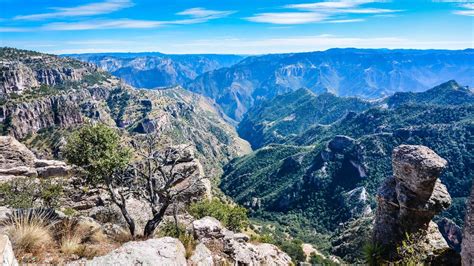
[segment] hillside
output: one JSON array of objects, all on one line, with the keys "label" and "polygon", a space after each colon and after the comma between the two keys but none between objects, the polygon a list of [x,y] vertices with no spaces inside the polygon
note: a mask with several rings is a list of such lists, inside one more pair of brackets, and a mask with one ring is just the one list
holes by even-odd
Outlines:
[{"label": "hillside", "polygon": [[142,88],[147,88],[166,87],[186,84],[198,76],[206,72],[233,65],[243,59],[243,56],[231,55],[170,55],[159,53],[107,53],[99,54],[73,54],[64,56],[70,57],[95,64],[102,69],[122,79],[127,83],[135,87]]},{"label": "hillside", "polygon": [[4,135],[11,135],[23,141],[39,155],[46,158],[61,156],[61,147],[68,134],[85,123],[99,121],[113,127],[119,128],[123,133],[130,136],[156,129],[163,130],[163,138],[171,138],[174,144],[191,143],[198,152],[198,158],[202,159],[207,174],[212,177],[219,176],[222,164],[236,156],[247,153],[250,149],[249,145],[237,136],[235,129],[222,118],[216,106],[207,99],[178,87],[169,88],[156,91],[135,89],[89,63],[83,63],[77,60],[4,47],[0,52],[0,75],[2,82],[0,112],[1,130]]},{"label": "hillside", "polygon": [[240,121],[248,110],[262,100],[270,99],[279,94],[283,94],[301,88],[306,88],[316,93],[329,92],[339,96],[356,96],[366,98],[378,98],[391,95],[397,92],[405,92],[409,91],[418,92],[426,90],[448,80],[454,79],[462,84],[473,86],[474,56],[474,50],[470,49],[454,51],[444,50],[398,50],[376,49],[331,49],[326,51],[318,52],[287,54],[277,54],[249,57],[230,67],[204,73],[186,86],[190,90],[207,96],[216,101],[231,118]]},{"label": "hillside", "polygon": [[325,93],[317,95],[306,89],[300,89],[293,92],[275,97],[273,100],[265,102],[251,109],[239,124],[238,129],[239,135],[250,142],[255,149],[271,143],[285,143],[288,137],[297,136],[315,124],[328,125],[341,118],[349,112],[360,112],[369,108],[375,104],[356,98],[348,98],[338,97],[329,93]]},{"label": "hillside", "polygon": [[[248,155],[234,160],[226,166],[221,185],[221,189],[236,201],[249,207],[256,219],[274,221],[291,229],[289,233],[312,242],[320,242],[322,237],[314,232],[331,235],[334,230],[338,229],[340,224],[361,216],[373,215],[374,197],[377,189],[385,178],[391,175],[391,151],[400,144],[412,144],[428,146],[448,161],[448,166],[440,177],[454,200],[453,206],[441,215],[452,219],[460,225],[464,216],[464,199],[468,196],[474,174],[472,167],[473,156],[471,140],[474,128],[474,104],[472,92],[452,81],[443,84],[423,93],[399,93],[382,101],[372,103],[373,106],[364,111],[348,113],[337,121],[327,125],[314,124],[311,128],[304,119],[296,120],[304,122],[292,126],[307,129],[296,135],[290,133],[286,136],[277,139],[278,144],[271,144],[259,149]],[[260,125],[264,121],[279,121],[289,114],[282,112],[278,119],[278,113],[272,112],[265,115],[255,108],[256,115],[250,112],[248,116],[261,118]],[[264,106],[281,106],[281,98],[293,99],[292,94],[280,96],[269,102]],[[290,101],[287,105],[298,104]],[[310,117],[314,114],[307,112]]]}]

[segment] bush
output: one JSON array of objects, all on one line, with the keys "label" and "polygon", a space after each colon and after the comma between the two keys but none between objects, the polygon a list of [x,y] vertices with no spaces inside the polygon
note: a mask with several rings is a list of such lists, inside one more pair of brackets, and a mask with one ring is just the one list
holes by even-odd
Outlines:
[{"label": "bush", "polygon": [[63,193],[63,183],[59,181],[52,182],[54,181],[50,179],[43,179],[38,182],[33,178],[24,177],[26,178],[16,178],[9,182],[0,184],[0,202],[1,205],[7,205],[11,207],[24,209],[36,207],[39,205],[42,207],[58,207],[58,200]]},{"label": "bush", "polygon": [[288,240],[281,243],[279,243],[280,248],[290,256],[295,264],[298,264],[298,262],[303,262],[306,260],[306,256],[302,248],[302,241],[298,240],[294,240],[290,241]]},{"label": "bush", "polygon": [[87,125],[72,134],[68,139],[64,154],[68,162],[81,167],[87,172],[88,180],[91,184],[96,184],[111,176],[114,172],[127,166],[131,158],[131,153],[129,149],[123,147],[121,139],[115,130],[103,124]]},{"label": "bush", "polygon": [[366,243],[363,248],[363,252],[365,259],[366,263],[370,266],[375,266],[380,264],[382,260],[382,256],[383,248],[379,245],[376,243]]},{"label": "bush", "polygon": [[38,255],[40,254],[53,243],[51,228],[56,222],[50,210],[36,210],[30,209],[30,210],[14,212],[7,220],[3,221],[3,225],[5,226],[5,231],[11,240],[15,254],[18,256],[28,253],[32,253],[34,255]]},{"label": "bush", "polygon": [[191,204],[189,210],[190,214],[199,219],[206,216],[210,216],[215,218],[219,220],[225,226],[231,230],[236,231],[240,231],[248,226],[249,222],[247,215],[247,210],[240,206],[227,204],[217,199],[211,200],[206,200],[198,202]]}]

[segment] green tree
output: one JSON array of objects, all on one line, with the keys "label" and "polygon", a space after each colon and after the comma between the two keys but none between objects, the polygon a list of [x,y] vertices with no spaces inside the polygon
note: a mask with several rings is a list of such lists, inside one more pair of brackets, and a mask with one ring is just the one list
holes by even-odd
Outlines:
[{"label": "green tree", "polygon": [[102,182],[118,170],[125,169],[131,158],[131,153],[130,149],[126,148],[121,145],[121,139],[115,130],[103,124],[97,124],[95,125],[87,125],[75,132],[69,137],[64,153],[64,155],[68,162],[81,167],[87,172],[87,178],[90,183],[95,184]]},{"label": "green tree", "polygon": [[123,186],[123,176],[119,173],[124,172],[130,161],[132,153],[129,149],[121,145],[121,139],[115,130],[102,124],[87,125],[75,132],[69,137],[64,154],[68,162],[74,164],[83,168],[86,172],[87,181],[93,185],[105,184],[113,202],[120,208],[122,214],[128,225],[131,235],[135,236],[135,223],[127,211],[125,203],[125,194],[116,191],[115,186]]}]

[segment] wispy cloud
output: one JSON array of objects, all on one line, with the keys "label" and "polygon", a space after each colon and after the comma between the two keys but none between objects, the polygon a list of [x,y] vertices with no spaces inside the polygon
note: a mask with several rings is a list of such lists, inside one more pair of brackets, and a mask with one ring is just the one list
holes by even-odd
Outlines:
[{"label": "wispy cloud", "polygon": [[8,33],[19,32],[28,32],[33,30],[34,29],[23,27],[0,27],[0,32]]},{"label": "wispy cloud", "polygon": [[65,7],[60,7],[50,8],[54,10],[53,12],[25,15],[20,15],[13,18],[16,20],[40,20],[56,18],[73,17],[89,16],[105,14],[111,13],[122,9],[130,7],[134,5],[130,0],[106,0],[106,1],[71,7],[63,8]]},{"label": "wispy cloud", "polygon": [[155,28],[167,25],[182,25],[204,23],[208,21],[225,17],[235,13],[234,11],[226,11],[210,10],[202,8],[191,8],[178,13],[176,15],[185,16],[189,16],[190,18],[163,21],[155,20],[116,19],[89,20],[80,22],[63,22],[49,23],[41,27],[42,30],[57,31],[91,30],[106,29],[138,29]]},{"label": "wispy cloud", "polygon": [[284,12],[280,13],[261,13],[256,15],[252,17],[247,18],[249,21],[256,22],[276,24],[285,24],[283,25],[300,24],[318,22],[325,20],[328,16],[323,14],[307,12]]},{"label": "wispy cloud", "polygon": [[249,21],[276,24],[300,24],[320,22],[331,21],[334,23],[339,23],[359,22],[364,20],[360,18],[348,18],[348,14],[371,15],[393,13],[403,11],[401,10],[364,7],[365,4],[376,2],[372,0],[355,0],[351,1],[345,0],[336,1],[296,4],[290,4],[283,7],[295,11],[288,12],[258,13],[251,17],[245,18]]},{"label": "wispy cloud", "polygon": [[464,9],[460,10],[456,10],[452,12],[457,15],[470,16],[474,16],[474,3],[467,3],[459,6]]}]

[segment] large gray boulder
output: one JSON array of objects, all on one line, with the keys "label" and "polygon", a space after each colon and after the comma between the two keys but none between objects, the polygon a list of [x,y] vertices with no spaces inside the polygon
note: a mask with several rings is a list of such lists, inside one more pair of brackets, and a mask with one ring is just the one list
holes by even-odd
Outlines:
[{"label": "large gray boulder", "polygon": [[136,241],[130,242],[104,256],[96,257],[89,261],[85,262],[85,265],[96,266],[110,265],[119,266],[139,265],[148,266],[179,266],[188,265],[185,256],[185,249],[181,242],[177,239],[169,237],[164,237],[157,239],[152,239],[144,241]]},{"label": "large gray boulder", "polygon": [[474,265],[474,184],[473,184],[470,197],[467,203],[467,208],[464,225],[461,253],[462,261],[462,265]]},{"label": "large gray boulder", "polygon": [[223,227],[217,219],[210,217],[205,217],[193,222],[193,229],[195,237],[198,241],[208,247],[212,252],[213,261],[225,262],[237,265],[291,265],[291,258],[277,247],[271,244],[261,243],[248,243],[250,238],[246,235],[241,233],[235,233]]},{"label": "large gray boulder", "polygon": [[411,145],[401,145],[394,149],[392,156],[393,177],[388,178],[379,189],[377,197],[378,204],[375,221],[373,235],[374,242],[384,247],[388,252],[385,256],[388,260],[398,259],[397,247],[406,239],[406,235],[417,234],[416,245],[421,246],[424,251],[425,259],[431,262],[438,262],[445,259],[448,253],[452,256],[452,251],[442,236],[437,225],[431,220],[435,215],[448,208],[452,202],[446,188],[438,178],[448,162],[425,146]]}]

